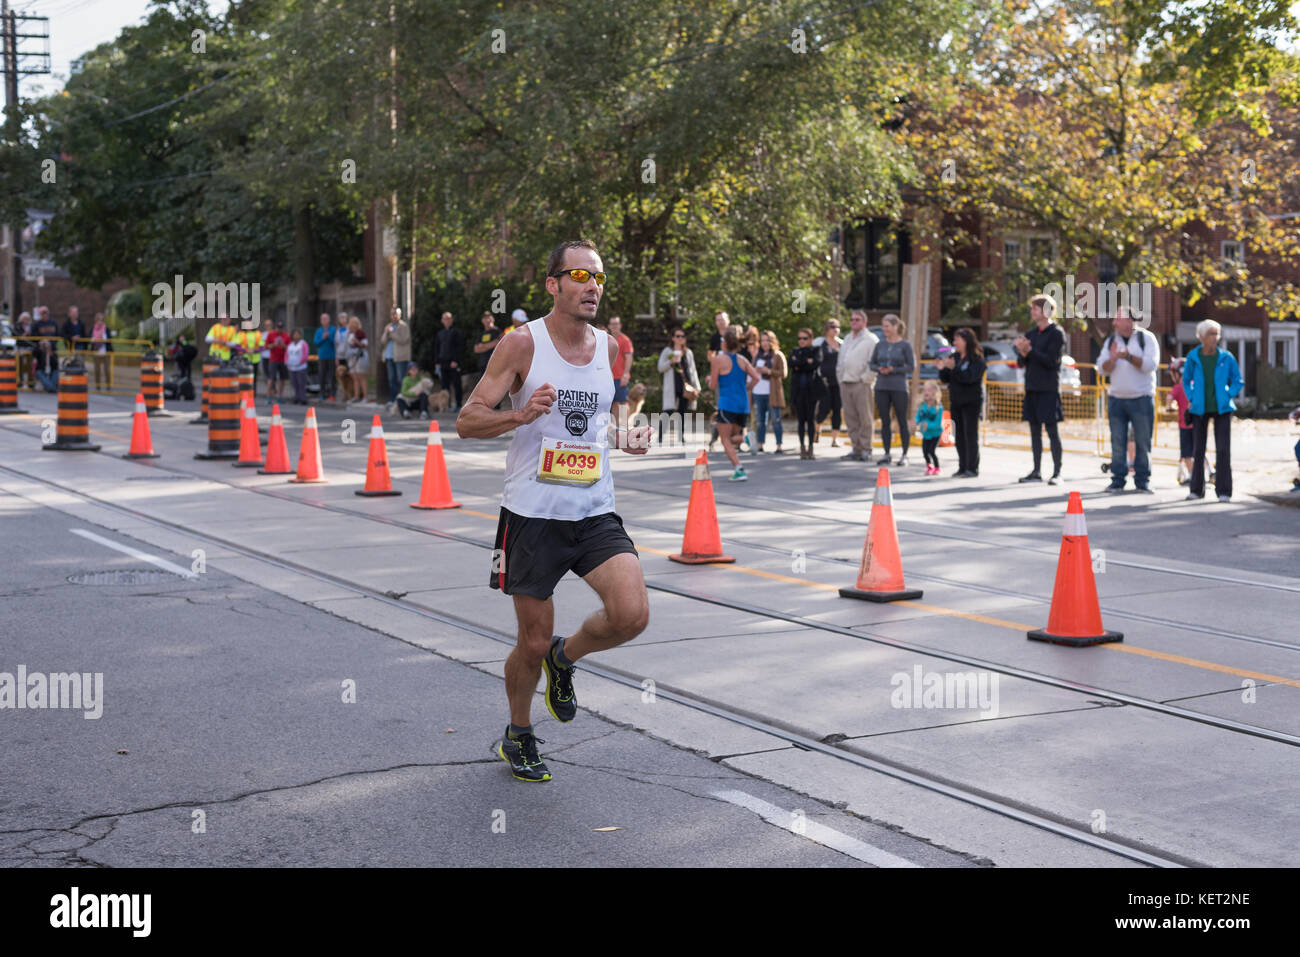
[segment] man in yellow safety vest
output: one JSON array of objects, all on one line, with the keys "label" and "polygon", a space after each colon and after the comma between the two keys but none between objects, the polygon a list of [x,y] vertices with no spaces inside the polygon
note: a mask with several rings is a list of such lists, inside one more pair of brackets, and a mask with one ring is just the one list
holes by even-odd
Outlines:
[{"label": "man in yellow safety vest", "polygon": [[231,342],[237,331],[235,326],[228,317],[223,316],[218,318],[216,322],[210,329],[205,340],[209,347],[210,354],[215,358],[224,362],[229,360],[231,356]]}]

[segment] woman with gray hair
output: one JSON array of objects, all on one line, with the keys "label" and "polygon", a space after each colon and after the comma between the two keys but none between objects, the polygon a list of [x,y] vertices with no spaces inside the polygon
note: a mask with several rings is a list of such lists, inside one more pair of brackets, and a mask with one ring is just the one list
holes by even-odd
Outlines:
[{"label": "woman with gray hair", "polygon": [[1204,320],[1197,324],[1196,334],[1202,345],[1187,357],[1183,367],[1183,383],[1188,401],[1187,418],[1191,420],[1193,432],[1193,463],[1188,500],[1203,499],[1206,491],[1204,471],[1209,423],[1213,418],[1217,461],[1214,481],[1218,500],[1225,503],[1231,501],[1232,491],[1230,431],[1232,413],[1236,407],[1233,400],[1242,390],[1244,383],[1237,361],[1230,352],[1218,346],[1222,326],[1212,320]]}]

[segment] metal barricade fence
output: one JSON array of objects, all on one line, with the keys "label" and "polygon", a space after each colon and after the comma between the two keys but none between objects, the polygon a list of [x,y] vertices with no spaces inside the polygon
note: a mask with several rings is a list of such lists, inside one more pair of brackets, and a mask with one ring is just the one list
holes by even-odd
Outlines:
[{"label": "metal barricade fence", "polygon": [[[1105,389],[1097,382],[1097,370],[1092,364],[1075,364],[1080,380],[1062,382],[1060,392],[1064,420],[1060,424],[1059,431],[1064,451],[1079,454],[1100,455],[1108,442],[1108,426],[1104,421]],[[1007,377],[1004,369],[1016,369],[1016,364],[1008,360],[994,360],[988,363],[990,372],[999,378],[990,378],[986,373],[984,414],[981,425],[981,444],[987,447],[1029,450],[1030,446],[1029,430],[1022,420],[1024,389],[1023,383]]]},{"label": "metal barricade fence", "polygon": [[100,393],[133,396],[142,390],[141,367],[141,355],[158,348],[151,340],[114,338],[108,341],[112,351],[101,353],[96,353],[97,344],[89,338],[78,338],[73,341],[77,346],[76,354],[85,361],[90,391]]}]

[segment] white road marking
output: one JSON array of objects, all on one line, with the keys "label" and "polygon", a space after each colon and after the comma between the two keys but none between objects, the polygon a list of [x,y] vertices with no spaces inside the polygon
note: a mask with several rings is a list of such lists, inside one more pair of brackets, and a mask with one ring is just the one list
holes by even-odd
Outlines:
[{"label": "white road marking", "polygon": [[754,812],[769,823],[861,861],[881,868],[915,868],[919,865],[887,852],[814,821],[803,819],[796,826],[794,814],[742,791],[727,790],[712,792],[712,796]]},{"label": "white road marking", "polygon": [[188,579],[194,579],[198,576],[190,570],[153,556],[128,546],[115,542],[83,529],[70,529],[71,533],[75,534],[154,565],[164,570]]}]

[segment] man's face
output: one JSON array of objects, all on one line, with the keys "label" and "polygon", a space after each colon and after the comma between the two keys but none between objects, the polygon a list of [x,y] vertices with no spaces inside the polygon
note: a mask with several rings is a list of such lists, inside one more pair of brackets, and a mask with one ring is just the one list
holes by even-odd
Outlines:
[{"label": "man's face", "polygon": [[444,328],[449,328],[452,326],[453,318],[450,312],[444,312],[441,317],[441,321]]},{"label": "man's face", "polygon": [[722,313],[715,314],[715,324],[718,331],[724,334],[729,324],[729,317]]},{"label": "man's face", "polygon": [[1116,315],[1113,321],[1113,327],[1115,332],[1122,337],[1127,338],[1132,335],[1134,323],[1132,318],[1124,308],[1117,310]]},{"label": "man's face", "polygon": [[400,309],[394,308],[390,314],[390,321],[395,323],[401,320],[402,313]]},{"label": "man's face", "polygon": [[621,319],[618,317],[612,317],[609,321],[608,330],[610,334],[616,336],[621,333]]},{"label": "man's face", "polygon": [[589,275],[585,283],[579,283],[563,270],[584,269],[590,273],[603,272],[602,260],[595,251],[583,248],[566,250],[565,257],[556,272],[561,274],[547,279],[547,289],[555,298],[555,311],[589,321],[595,319],[603,293],[603,287],[598,285],[593,275]]},{"label": "man's face", "polygon": [[1210,329],[1205,332],[1199,339],[1205,347],[1212,350],[1217,347],[1220,337],[1220,332],[1216,330]]},{"label": "man's face", "polygon": [[1042,325],[1045,321],[1045,315],[1040,305],[1034,303],[1030,308],[1032,320],[1036,323]]},{"label": "man's face", "polygon": [[321,314],[319,320],[321,327],[326,328],[330,327],[331,321],[331,317],[327,314]]},{"label": "man's face", "polygon": [[494,317],[489,313],[485,313],[481,318],[484,330],[491,329],[494,324]]},{"label": "man's face", "polygon": [[79,317],[79,310],[77,306],[73,306],[68,309],[68,314],[71,320],[76,321]]},{"label": "man's face", "polygon": [[856,334],[865,328],[866,324],[866,318],[864,314],[852,314],[850,318],[850,323],[851,331]]}]

